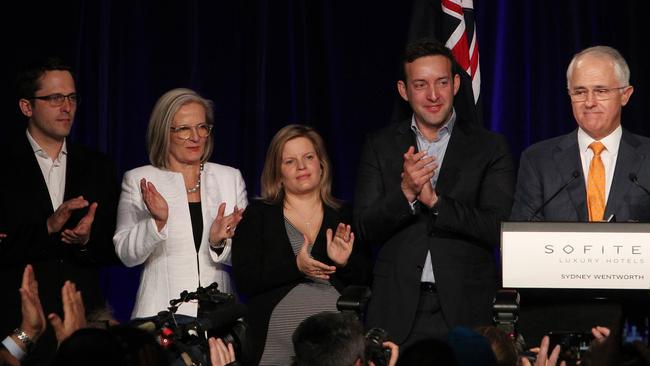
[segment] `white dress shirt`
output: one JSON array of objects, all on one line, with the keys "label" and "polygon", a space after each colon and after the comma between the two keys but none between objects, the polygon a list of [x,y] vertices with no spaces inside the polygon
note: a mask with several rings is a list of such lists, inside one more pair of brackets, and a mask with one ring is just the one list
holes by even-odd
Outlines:
[{"label": "white dress shirt", "polygon": [[[611,134],[599,140],[605,147],[600,156],[604,166],[606,183],[605,188],[605,203],[607,202],[614,175],[620,142],[622,135],[622,127],[619,125]],[[590,165],[594,154],[589,145],[596,140],[589,136],[589,135],[579,127],[577,135],[583,172],[585,179],[585,185],[587,185]]]}]

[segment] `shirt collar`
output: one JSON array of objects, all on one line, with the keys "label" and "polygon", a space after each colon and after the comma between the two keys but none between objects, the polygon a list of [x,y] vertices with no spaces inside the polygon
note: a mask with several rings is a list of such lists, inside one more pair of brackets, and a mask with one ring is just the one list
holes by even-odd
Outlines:
[{"label": "shirt collar", "polygon": [[[40,156],[44,158],[50,158],[47,154],[31,135],[29,131],[30,130],[26,130],[26,135],[29,142],[35,154]],[[62,155],[67,155],[67,141],[68,140],[64,139],[63,144],[61,150],[59,154],[55,160],[56,160],[60,159]]]},{"label": "shirt collar", "polygon": [[[456,115],[455,110],[456,109],[452,108],[452,113],[449,119],[445,124],[445,125],[438,130],[437,137],[431,142],[435,142],[439,141],[447,135],[451,133],[455,124],[456,120]],[[421,132],[418,127],[415,118],[415,114],[413,114],[411,124],[411,130],[419,137],[427,141],[428,141]]]},{"label": "shirt collar", "polygon": [[[621,139],[622,135],[622,128],[620,124],[614,131],[607,136],[599,140],[605,147],[607,152],[610,154],[617,154]],[[587,134],[583,129],[579,127],[577,135],[578,139],[579,148],[581,153],[585,153],[589,148],[589,146],[592,142],[597,141]]]}]

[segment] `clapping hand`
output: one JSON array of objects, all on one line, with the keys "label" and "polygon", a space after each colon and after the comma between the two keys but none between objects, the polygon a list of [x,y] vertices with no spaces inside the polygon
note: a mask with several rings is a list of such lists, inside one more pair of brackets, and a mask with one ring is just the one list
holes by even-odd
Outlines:
[{"label": "clapping hand", "polygon": [[32,265],[26,265],[23,275],[21,288],[19,290],[21,298],[22,321],[20,327],[30,338],[34,343],[45,330],[46,326],[45,318],[38,291],[38,286],[33,269]]},{"label": "clapping hand", "polygon": [[168,216],[168,206],[166,201],[151,182],[147,182],[145,178],[141,178],[140,185],[141,191],[145,205],[149,211],[156,224],[158,231],[161,231],[167,222]]},{"label": "clapping hand", "polygon": [[66,281],[61,291],[64,315],[63,321],[57,314],[53,313],[49,314],[48,318],[55,332],[56,337],[59,344],[77,330],[86,327],[85,309],[81,295],[81,292],[76,290],[76,285],[70,281]]},{"label": "clapping hand", "polygon": [[60,231],[71,216],[73,211],[83,208],[87,207],[90,203],[82,197],[84,196],[79,196],[63,202],[47,220],[47,225],[48,233],[52,234]]},{"label": "clapping hand", "polygon": [[335,237],[332,236],[333,230],[328,228],[326,232],[327,244],[327,252],[328,256],[337,266],[342,267],[346,265],[352,251],[354,242],[354,234],[351,230],[351,226],[341,223],[337,226]]},{"label": "clapping hand", "polygon": [[62,241],[69,244],[75,244],[84,245],[88,243],[90,236],[93,221],[94,223],[95,214],[98,204],[95,202],[90,205],[89,209],[87,214],[82,218],[74,229],[67,229],[62,232]]},{"label": "clapping hand", "polygon": [[414,201],[420,193],[425,183],[429,181],[433,177],[435,170],[438,166],[435,162],[435,157],[429,156],[427,155],[426,151],[415,153],[414,147],[410,146],[406,153],[403,156],[404,160],[401,184],[401,188],[407,199],[410,202]]},{"label": "clapping hand", "polygon": [[243,215],[244,209],[240,209],[235,205],[233,212],[229,216],[224,216],[226,205],[223,201],[219,206],[217,214],[210,228],[209,239],[209,243],[217,243],[225,239],[232,238],[234,235],[236,227],[242,219]]},{"label": "clapping hand", "polygon": [[309,248],[310,244],[307,236],[303,234],[304,242],[296,258],[298,269],[307,276],[327,280],[329,280],[329,276],[335,272],[336,267],[327,265],[312,258],[309,252]]}]

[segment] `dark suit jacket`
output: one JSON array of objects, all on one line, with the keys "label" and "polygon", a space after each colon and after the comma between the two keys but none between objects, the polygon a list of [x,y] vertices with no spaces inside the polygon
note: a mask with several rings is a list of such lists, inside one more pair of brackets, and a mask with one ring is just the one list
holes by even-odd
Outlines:
[{"label": "dark suit jacket", "polygon": [[[256,200],[247,207],[233,239],[232,252],[232,265],[235,284],[239,292],[248,298],[248,320],[255,358],[259,362],[264,347],[270,315],[275,307],[291,289],[305,280],[304,274],[298,270],[296,259],[286,231],[282,204],[269,204]],[[330,280],[339,292],[348,284],[364,285],[368,282],[370,262],[367,253],[362,252],[364,248],[355,240],[352,254],[346,266],[337,270]],[[329,265],[334,265],[327,255],[325,231],[329,228],[335,231],[338,223],[351,223],[351,213],[349,209],[343,208],[338,212],[325,204],[323,222],[312,250],[312,257]]]},{"label": "dark suit jacket", "polygon": [[381,246],[376,259],[372,295],[366,323],[369,327],[378,326],[387,330],[394,341],[401,343],[406,339],[412,327],[419,298],[421,274],[427,251],[431,251],[433,268],[444,316],[450,326],[486,324],[490,322],[491,304],[497,283],[493,251],[499,245],[500,221],[509,215],[514,187],[514,166],[505,138],[475,125],[469,125],[458,119],[453,130],[440,171],[436,189],[439,196],[437,217],[422,204],[414,215],[400,187],[404,154],[410,146],[417,147],[416,137],[410,128],[410,119],[381,130],[367,139],[361,158],[355,205],[355,220],[359,236],[363,241]]},{"label": "dark suit jacket", "polygon": [[[0,231],[9,235],[0,245],[0,292],[4,295],[0,305],[0,334],[6,334],[18,325],[21,319],[20,300],[18,289],[21,285],[22,274],[26,264],[32,263],[39,286],[39,293],[45,313],[55,312],[63,316],[60,291],[66,280],[74,281],[81,292],[88,313],[105,304],[100,288],[98,265],[104,263],[118,263],[112,242],[115,224],[118,188],[113,165],[106,156],[71,143],[67,143],[67,165],[64,201],[81,195],[90,202],[99,202],[89,241],[82,252],[79,246],[63,244],[58,233],[48,236],[46,220],[54,212],[45,181],[33,151],[26,137],[22,136],[10,146],[3,148],[0,156],[4,173],[0,186]],[[74,228],[80,219],[87,213],[87,209],[75,211],[64,228]]]},{"label": "dark suit jacket", "polygon": [[[580,156],[576,130],[569,134],[536,143],[524,151],[521,156],[515,200],[510,219],[514,221],[548,221],[587,222],[586,186]],[[531,344],[538,344],[544,334],[551,330],[567,330],[587,332],[596,324],[610,327],[616,333],[620,332],[619,325],[622,315],[622,302],[629,303],[631,310],[640,298],[648,298],[631,292],[592,290],[563,290],[521,289],[522,305],[519,328]],[[605,211],[605,219],[614,214],[617,222],[635,221],[650,222],[650,196],[630,179],[630,173],[637,175],[639,184],[647,188],[650,184],[650,166],[647,159],[650,154],[650,139],[633,134],[623,129],[612,183]],[[535,216],[534,214],[547,200],[551,200]],[[579,175],[572,180],[575,171]],[[567,183],[566,188],[560,188]],[[602,300],[609,297],[609,301]]]},{"label": "dark suit jacket", "polygon": [[[577,137],[577,129],[571,133],[534,144],[523,152],[521,158],[515,199],[510,220],[521,221],[537,220],[542,221],[557,221],[584,222],[588,221],[585,180],[582,168]],[[614,175],[605,211],[605,219],[614,214],[617,222],[635,221],[650,222],[650,196],[630,179],[630,174],[636,174],[639,184],[650,190],[650,166],[647,159],[650,154],[650,139],[628,132],[623,128]],[[579,176],[571,182],[536,215],[532,214],[539,208],[566,183],[572,179],[573,172],[578,172]]]}]

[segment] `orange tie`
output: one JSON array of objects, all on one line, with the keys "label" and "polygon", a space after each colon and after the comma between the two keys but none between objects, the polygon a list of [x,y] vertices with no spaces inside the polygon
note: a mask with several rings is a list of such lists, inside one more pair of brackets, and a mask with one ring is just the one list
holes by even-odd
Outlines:
[{"label": "orange tie", "polygon": [[603,163],[600,156],[605,147],[601,142],[595,141],[588,146],[594,153],[590,166],[588,175],[587,192],[587,203],[589,214],[589,221],[599,221],[603,220],[605,205],[605,171]]}]

